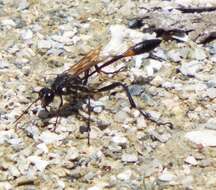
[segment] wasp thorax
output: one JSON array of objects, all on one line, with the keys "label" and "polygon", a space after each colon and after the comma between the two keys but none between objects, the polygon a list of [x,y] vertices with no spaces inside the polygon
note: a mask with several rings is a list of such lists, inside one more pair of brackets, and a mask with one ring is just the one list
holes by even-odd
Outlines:
[{"label": "wasp thorax", "polygon": [[55,95],[53,91],[54,90],[52,90],[48,88],[42,88],[39,92],[39,97],[41,101],[42,106],[45,107],[49,105],[53,100]]}]

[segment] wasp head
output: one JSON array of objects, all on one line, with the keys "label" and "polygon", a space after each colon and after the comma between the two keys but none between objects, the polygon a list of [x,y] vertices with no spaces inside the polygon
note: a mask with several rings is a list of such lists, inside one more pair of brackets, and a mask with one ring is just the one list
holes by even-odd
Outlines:
[{"label": "wasp head", "polygon": [[39,92],[39,98],[41,101],[42,106],[45,107],[49,105],[53,100],[55,95],[54,91],[48,88],[42,88]]}]

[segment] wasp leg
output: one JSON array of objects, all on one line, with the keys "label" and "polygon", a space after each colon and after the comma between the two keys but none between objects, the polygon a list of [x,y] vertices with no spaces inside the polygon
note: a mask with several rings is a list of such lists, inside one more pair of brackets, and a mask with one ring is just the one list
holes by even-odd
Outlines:
[{"label": "wasp leg", "polygon": [[58,96],[60,97],[60,103],[58,107],[57,112],[56,121],[55,122],[53,131],[55,131],[57,126],[58,120],[60,117],[60,112],[61,108],[63,105],[63,100],[62,96]]},{"label": "wasp leg", "polygon": [[87,84],[89,76],[89,70],[87,70],[84,74],[84,76],[83,81],[84,79],[83,84],[86,85]]},{"label": "wasp leg", "polygon": [[127,86],[124,84],[120,82],[117,82],[113,83],[104,87],[101,88],[96,91],[102,92],[103,91],[107,91],[113,89],[117,87],[122,87],[126,93],[127,96],[129,101],[132,108],[136,108],[136,105],[129,91]]},{"label": "wasp leg", "polygon": [[137,107],[128,89],[127,85],[124,84],[120,82],[115,82],[115,83],[108,85],[97,90],[97,91],[101,92],[103,91],[107,91],[113,89],[117,87],[122,87],[126,93],[127,96],[130,103],[131,107],[136,109],[147,119],[160,126],[161,125],[168,125],[171,129],[173,128],[173,124],[170,122],[165,122],[159,121],[153,118],[150,114],[146,112],[141,110],[141,109]]},{"label": "wasp leg", "polygon": [[115,71],[111,72],[104,71],[100,69],[100,66],[99,68],[96,64],[95,69],[99,74],[101,72],[105,74],[115,74],[125,70],[126,67],[124,66],[120,68]]},{"label": "wasp leg", "polygon": [[88,110],[88,119],[87,123],[88,135],[88,144],[90,147],[90,133],[91,129],[90,125],[91,113],[90,97],[89,95],[88,98],[88,104],[87,102]]}]

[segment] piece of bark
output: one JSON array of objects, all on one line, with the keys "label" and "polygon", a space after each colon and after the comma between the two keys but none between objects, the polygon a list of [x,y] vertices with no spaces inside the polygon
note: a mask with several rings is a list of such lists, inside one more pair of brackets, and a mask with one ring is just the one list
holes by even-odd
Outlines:
[{"label": "piece of bark", "polygon": [[[166,41],[173,40],[179,40],[175,38],[175,36],[178,37],[185,37],[183,36],[188,35],[188,33],[193,31],[193,29],[188,30],[176,29],[172,29],[156,28],[147,28],[142,31],[144,32],[152,33],[154,32],[156,33],[156,37],[160,37],[164,40]],[[180,39],[179,41],[181,41]]]},{"label": "piece of bark", "polygon": [[216,7],[205,7],[191,8],[179,7],[181,8],[175,8],[178,10],[182,12],[183,13],[196,13],[209,12],[216,11]]}]

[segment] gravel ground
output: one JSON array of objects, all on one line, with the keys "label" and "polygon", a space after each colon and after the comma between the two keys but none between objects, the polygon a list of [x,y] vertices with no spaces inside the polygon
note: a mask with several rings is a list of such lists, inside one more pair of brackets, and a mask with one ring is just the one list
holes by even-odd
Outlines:
[{"label": "gravel ground", "polygon": [[[204,45],[199,43],[208,33],[216,30],[215,12],[191,13],[186,14],[174,8],[185,6],[203,7],[216,5],[215,0],[178,1],[171,1],[89,0],[28,0],[1,0],[0,5],[0,74],[0,145],[0,188],[5,190],[14,189],[75,189],[88,190],[117,189],[123,190],[188,189],[200,190],[207,189],[216,189],[216,148],[216,98],[216,40]],[[54,78],[79,60],[89,51],[97,47],[102,46],[101,56],[113,55],[123,51],[132,45],[146,39],[156,38],[156,33],[144,33],[143,29],[153,25],[158,27],[194,30],[187,35],[185,42],[178,43],[174,40],[164,41],[153,52],[160,60],[149,58],[147,54],[121,60],[103,70],[111,71],[126,65],[126,70],[115,75],[97,74],[90,78],[88,85],[94,88],[105,85],[114,81],[119,81],[127,84],[131,93],[139,108],[149,113],[154,119],[173,123],[173,129],[166,126],[160,126],[146,119],[135,109],[131,109],[126,95],[121,89],[117,89],[94,95],[91,99],[92,112],[91,117],[91,145],[87,146],[87,134],[79,132],[85,129],[88,116],[86,106],[86,101],[81,101],[81,97],[75,101],[71,96],[64,97],[64,103],[61,119],[53,132],[56,117],[52,116],[41,107],[40,102],[35,103],[16,125],[13,123],[26,107],[38,97],[34,92],[45,86],[49,86]],[[143,21],[144,26],[135,29],[130,28],[134,18],[146,17]],[[55,112],[59,102],[58,97],[49,107],[50,113]]]}]

